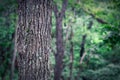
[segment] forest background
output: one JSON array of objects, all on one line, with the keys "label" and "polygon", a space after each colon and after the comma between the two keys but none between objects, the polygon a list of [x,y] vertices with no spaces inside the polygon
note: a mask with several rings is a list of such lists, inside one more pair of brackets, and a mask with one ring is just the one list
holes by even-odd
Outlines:
[{"label": "forest background", "polygon": [[[63,43],[64,49],[63,64],[63,68],[61,76],[62,79],[66,80],[70,79],[71,80],[119,80],[120,78],[120,1],[118,0],[68,0],[68,4],[66,7],[65,14],[63,18],[62,25]],[[14,39],[15,29],[17,22],[16,22],[18,17],[17,10],[18,5],[16,0],[0,0],[0,80],[10,80],[11,72],[11,67],[14,48]],[[52,19],[52,31],[51,38],[52,36],[51,49],[50,59],[51,75],[51,80],[53,80],[54,76],[54,70],[56,62],[55,61],[55,55],[57,51],[56,48],[56,18],[53,10]],[[62,6],[62,0],[54,0],[53,5],[54,3],[57,7],[59,12],[61,10]],[[15,71],[14,80],[18,80],[17,60],[16,62],[15,60]]]}]

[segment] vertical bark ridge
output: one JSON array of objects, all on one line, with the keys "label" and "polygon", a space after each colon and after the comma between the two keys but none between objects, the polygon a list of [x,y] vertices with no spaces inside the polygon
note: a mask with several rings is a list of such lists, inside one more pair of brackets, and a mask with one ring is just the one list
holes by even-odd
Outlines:
[{"label": "vertical bark ridge", "polygon": [[50,77],[48,76],[50,75],[49,68],[49,62],[50,45],[51,31],[50,33],[51,25],[51,9],[52,9],[51,5],[52,0],[18,0],[19,5],[18,12],[19,17],[18,19],[17,36],[17,48],[18,57],[19,75],[19,80],[49,80]]}]

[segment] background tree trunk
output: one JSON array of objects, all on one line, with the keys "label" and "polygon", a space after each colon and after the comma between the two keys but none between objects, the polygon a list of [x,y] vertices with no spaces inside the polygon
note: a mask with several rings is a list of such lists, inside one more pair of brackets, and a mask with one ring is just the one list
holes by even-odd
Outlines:
[{"label": "background tree trunk", "polygon": [[[82,64],[83,60],[84,59],[86,54],[85,51],[85,46],[87,35],[88,34],[84,34],[82,37],[82,41],[80,47],[80,64]],[[93,23],[94,22],[90,21],[88,26],[87,28],[89,31],[92,27]]]},{"label": "background tree trunk", "polygon": [[74,52],[73,47],[74,47],[72,39],[73,37],[73,29],[71,25],[71,30],[70,37],[69,42],[70,40],[70,67],[69,65],[70,70],[69,79],[67,80],[72,80],[73,76],[72,74],[73,72],[73,64],[74,56]]},{"label": "background tree trunk", "polygon": [[60,80],[63,68],[63,63],[64,51],[63,36],[63,31],[62,24],[63,18],[65,14],[66,9],[68,1],[69,0],[63,0],[62,7],[61,11],[59,13],[57,5],[55,4],[53,9],[56,19],[56,45],[57,51],[55,55],[55,63],[54,76],[54,80]]},{"label": "background tree trunk", "polygon": [[18,16],[19,14],[18,21],[16,37],[16,48],[14,49],[17,49],[18,57],[17,56],[18,62],[19,80],[49,80],[50,76],[49,67],[49,60],[50,46],[51,30],[50,32],[51,26],[51,14],[52,10],[51,3],[52,5],[52,0],[18,0]]}]

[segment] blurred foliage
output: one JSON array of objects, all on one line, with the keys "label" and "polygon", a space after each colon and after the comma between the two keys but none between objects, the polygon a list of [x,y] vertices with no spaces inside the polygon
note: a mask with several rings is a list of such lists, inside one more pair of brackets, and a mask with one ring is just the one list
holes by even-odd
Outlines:
[{"label": "blurred foliage", "polygon": [[[69,2],[67,9],[66,14],[64,17],[63,24],[63,34],[64,40],[65,50],[64,65],[64,69],[62,75],[63,76],[65,80],[67,80],[70,75],[70,70],[69,66],[70,62],[70,42],[68,38],[66,41],[67,34],[69,37],[70,33],[70,26],[74,27],[73,28],[73,36],[72,40],[74,45],[73,47],[74,53],[72,80],[85,80],[83,79],[90,80],[119,80],[120,78],[120,27],[120,1],[118,0],[68,0]],[[11,59],[13,51],[14,44],[14,35],[16,23],[17,16],[16,11],[17,7],[17,3],[16,0],[0,0],[0,80],[10,80],[10,71]],[[82,35],[87,34],[86,42],[85,45],[85,49],[86,55],[84,59],[82,64],[79,63],[80,58],[79,54],[80,50],[80,45],[82,41]],[[51,47],[52,47],[54,51],[56,51],[56,47],[55,42],[56,42],[55,35],[55,17],[53,13],[52,18],[52,42]],[[51,64],[51,80],[53,79],[54,73],[53,75],[55,61],[53,51],[50,56]],[[63,0],[54,0],[54,3],[57,3],[59,10],[61,9],[62,1]],[[93,21],[92,29],[88,30],[87,28],[89,24],[90,21]],[[103,25],[100,21],[96,20],[99,19],[105,22],[107,23]],[[16,69],[15,80],[17,80],[17,71]]]},{"label": "blurred foliage", "polygon": [[120,78],[120,69],[119,65],[110,64],[105,67],[97,70],[87,70],[87,71],[82,73],[81,76],[86,78],[88,80],[119,80]]},{"label": "blurred foliage", "polygon": [[16,11],[16,7],[17,5],[15,0],[1,0],[0,3],[0,80],[8,80],[10,79],[11,59],[13,51],[14,35],[16,23],[16,17],[17,19]]}]

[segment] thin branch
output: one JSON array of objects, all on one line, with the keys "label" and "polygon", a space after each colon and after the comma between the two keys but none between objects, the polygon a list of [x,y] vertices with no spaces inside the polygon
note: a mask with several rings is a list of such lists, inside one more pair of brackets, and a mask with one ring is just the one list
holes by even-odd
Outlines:
[{"label": "thin branch", "polygon": [[84,12],[85,12],[91,16],[97,21],[102,24],[110,24],[108,22],[104,21],[104,20],[97,17],[92,13],[83,8],[82,8]]},{"label": "thin branch", "polygon": [[84,59],[86,55],[86,52],[84,52],[84,53],[80,60],[80,64],[82,64]]},{"label": "thin branch", "polygon": [[68,0],[63,0],[61,12],[60,10],[60,16],[62,19],[65,14],[66,9],[68,4]]},{"label": "thin branch", "polygon": [[68,4],[68,0],[63,0],[62,4],[62,8],[60,12],[59,13],[58,7],[56,3],[53,4],[53,11],[55,15],[55,17],[59,17],[61,20],[65,14],[66,9]]},{"label": "thin branch", "polygon": [[57,17],[59,13],[58,8],[55,2],[53,5],[53,11],[56,17]]}]

